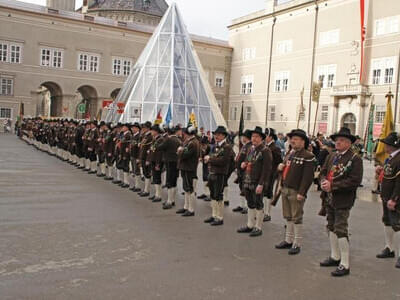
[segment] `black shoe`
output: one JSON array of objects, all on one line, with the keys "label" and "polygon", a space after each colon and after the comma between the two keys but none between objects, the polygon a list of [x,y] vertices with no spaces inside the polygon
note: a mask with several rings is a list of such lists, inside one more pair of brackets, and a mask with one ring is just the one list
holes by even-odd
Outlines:
[{"label": "black shoe", "polygon": [[242,212],[240,213],[243,214],[247,214],[248,213],[248,209],[247,208],[243,208]]},{"label": "black shoe", "polygon": [[184,214],[187,210],[183,208],[178,210],[177,209],[176,214]]},{"label": "black shoe", "polygon": [[133,187],[129,188],[130,191],[134,191],[135,189],[135,187]]},{"label": "black shoe", "polygon": [[250,237],[254,237],[261,236],[262,234],[262,230],[261,230],[257,228],[253,228],[253,229],[249,235]]},{"label": "black shoe", "polygon": [[229,201],[225,201],[227,202],[224,202],[224,206],[229,206]]},{"label": "black shoe", "polygon": [[395,266],[395,267],[400,269],[400,257],[399,257]]},{"label": "black shoe", "polygon": [[387,246],[382,252],[376,255],[376,257],[381,259],[388,258],[393,258],[395,257],[395,253],[394,251],[390,251],[390,250]]},{"label": "black shoe", "polygon": [[131,191],[136,192],[141,192],[141,189],[139,188],[135,188]]},{"label": "black shoe", "polygon": [[80,166],[76,168],[83,170],[81,169],[84,169],[84,167],[82,166]]},{"label": "black shoe", "polygon": [[340,277],[345,276],[350,274],[350,269],[346,269],[343,265],[339,265],[339,266],[335,271],[331,272],[331,275],[335,277]]},{"label": "black shoe", "polygon": [[210,217],[206,219],[205,218],[204,223],[211,223],[216,219],[214,217]]},{"label": "black shoe", "polygon": [[147,192],[148,193],[142,192],[138,194],[140,195],[139,196],[143,197],[147,197],[151,194]]},{"label": "black shoe", "polygon": [[163,199],[157,197],[153,199],[152,202],[155,203],[161,202],[162,200]]},{"label": "black shoe", "polygon": [[113,178],[111,177],[104,177],[104,180],[109,181],[113,180]]},{"label": "black shoe", "polygon": [[267,215],[264,215],[263,222],[267,222],[271,221],[271,216]]},{"label": "black shoe", "polygon": [[163,206],[164,211],[165,210],[174,208],[173,207],[173,205],[168,203],[165,203]]},{"label": "black shoe", "polygon": [[103,177],[105,175],[101,174],[96,174],[97,177]]},{"label": "black shoe", "polygon": [[187,210],[186,212],[181,215],[184,217],[188,217],[195,216],[195,212],[191,212]]},{"label": "black shoe", "polygon": [[340,264],[340,260],[336,260],[330,257],[328,257],[328,258],[321,262],[320,261],[320,266],[323,267],[331,267],[336,266],[337,268]]},{"label": "black shoe", "polygon": [[276,249],[288,249],[292,248],[293,244],[291,243],[287,243],[286,241],[282,241],[280,244],[276,245],[275,246]]},{"label": "black shoe", "polygon": [[122,183],[121,188],[129,188],[129,184],[123,184]]},{"label": "black shoe", "polygon": [[211,200],[208,196],[204,198],[203,201],[208,202],[212,201]]},{"label": "black shoe", "polygon": [[119,184],[122,182],[118,180],[113,180],[112,183],[115,184]]},{"label": "black shoe", "polygon": [[231,210],[234,212],[242,212],[243,210],[243,208],[239,206]]},{"label": "black shoe", "polygon": [[223,220],[215,219],[214,221],[209,224],[212,226],[219,226],[224,224],[224,221]]},{"label": "black shoe", "polygon": [[84,168],[83,170],[82,168],[82,171],[89,172],[91,170],[89,169]]},{"label": "black shoe", "polygon": [[376,190],[372,190],[371,193],[374,194],[380,194],[380,191]]},{"label": "black shoe", "polygon": [[163,185],[162,188],[163,189],[167,188],[167,185]]},{"label": "black shoe", "polygon": [[300,253],[301,252],[301,248],[299,246],[295,246],[291,248],[290,249],[288,252],[289,255],[296,255]]},{"label": "black shoe", "polygon": [[253,228],[251,228],[247,226],[242,226],[244,227],[239,227],[241,228],[237,229],[237,233],[249,233],[253,231]]},{"label": "black shoe", "polygon": [[198,195],[197,199],[203,199],[207,197],[205,194],[203,194],[199,196]]},{"label": "black shoe", "polygon": [[155,195],[148,198],[150,200],[154,200],[155,199]]}]

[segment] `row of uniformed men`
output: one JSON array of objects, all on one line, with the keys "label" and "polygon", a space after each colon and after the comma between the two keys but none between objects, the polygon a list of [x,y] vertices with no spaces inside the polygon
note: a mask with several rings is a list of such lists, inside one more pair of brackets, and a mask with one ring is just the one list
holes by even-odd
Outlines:
[{"label": "row of uniformed men", "polygon": [[[116,170],[122,170],[123,178],[121,185],[128,188],[129,159],[136,183],[132,189],[145,197],[149,196],[150,178],[155,186],[154,202],[161,202],[161,171],[165,165],[168,200],[162,205],[166,209],[171,208],[175,205],[177,177],[180,170],[185,196],[184,207],[176,212],[186,216],[194,216],[194,201],[198,161],[203,161],[203,174],[210,192],[212,215],[204,221],[215,226],[223,224],[223,197],[228,178],[232,172],[234,152],[226,140],[228,133],[224,127],[220,126],[213,132],[214,143],[210,146],[208,137],[199,138],[195,127],[183,128],[168,128],[165,134],[158,125],[147,124],[123,124],[112,129],[106,124],[102,123],[96,135],[95,123],[88,123],[81,139],[86,142],[88,153],[95,146],[90,142],[94,139],[107,145],[107,141],[114,141],[114,156],[104,148],[108,172],[101,172],[107,179],[111,179],[111,169],[115,161]],[[247,130],[241,138],[243,145],[235,159],[234,164],[237,169],[239,187],[248,207],[248,220],[245,226],[238,229],[238,233],[248,233],[252,236],[262,235],[262,222],[270,220],[272,188],[279,174],[279,185],[282,201],[283,216],[286,220],[285,240],[276,245],[276,249],[288,249],[290,255],[299,254],[301,249],[303,210],[306,197],[314,178],[315,159],[312,153],[306,150],[310,142],[304,130],[296,129],[289,133],[291,149],[282,161],[279,150],[275,145],[276,136],[274,130],[268,127],[264,132],[259,126],[252,131]],[[362,159],[350,149],[355,139],[348,129],[343,128],[331,137],[336,143],[336,152],[330,154],[321,170],[321,186],[323,191],[321,195],[326,213],[331,251],[329,258],[321,262],[322,267],[336,266],[336,270],[332,272],[332,276],[344,276],[350,273],[349,258],[348,219],[356,197],[356,191],[361,182],[363,174]],[[396,134],[382,141],[387,145],[387,152],[393,154],[384,166],[383,189],[384,217],[386,248],[376,257],[383,258],[394,257],[393,242],[394,233],[400,231],[398,197],[400,185],[397,181],[400,170],[399,141]],[[77,153],[70,152],[69,160],[83,167],[87,159],[91,160],[90,156],[82,163]],[[141,173],[145,178],[144,190],[139,189]],[[233,211],[245,211],[246,207],[242,204]],[[68,159],[61,146],[61,158]],[[400,259],[395,266],[400,267]],[[102,160],[98,157],[100,165]]]}]

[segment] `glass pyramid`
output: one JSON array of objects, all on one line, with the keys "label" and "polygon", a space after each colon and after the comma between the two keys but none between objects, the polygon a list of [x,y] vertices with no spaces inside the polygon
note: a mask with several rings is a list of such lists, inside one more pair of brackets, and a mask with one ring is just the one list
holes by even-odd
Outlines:
[{"label": "glass pyramid", "polygon": [[[172,125],[181,124],[186,127],[190,113],[194,112],[199,127],[203,127],[207,130],[213,130],[219,125],[227,126],[217,104],[215,97],[206,79],[201,65],[179,11],[174,2],[165,14],[139,58],[114,103],[110,106],[105,119],[108,122],[127,122],[131,123],[136,122],[154,121],[159,111],[164,119],[171,104]],[[118,113],[117,103],[125,103],[125,108],[122,114]]]}]

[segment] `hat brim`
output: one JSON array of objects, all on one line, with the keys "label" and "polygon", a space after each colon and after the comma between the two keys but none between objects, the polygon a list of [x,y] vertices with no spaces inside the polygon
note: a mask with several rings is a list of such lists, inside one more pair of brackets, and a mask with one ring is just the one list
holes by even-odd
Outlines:
[{"label": "hat brim", "polygon": [[343,137],[349,139],[353,144],[356,140],[356,137],[352,135],[342,134],[334,134],[329,137],[334,141],[339,137]]},{"label": "hat brim", "polygon": [[226,136],[228,135],[228,132],[224,131],[226,132],[222,131],[216,131],[212,132],[213,135],[218,134],[222,134]]},{"label": "hat brim", "polygon": [[400,148],[400,143],[397,145],[395,145],[391,143],[385,141],[385,139],[380,139],[377,141],[381,142],[386,145],[396,148]]},{"label": "hat brim", "polygon": [[258,131],[251,131],[251,135],[256,134],[260,135],[262,138],[263,139],[267,138],[266,137],[265,133]]},{"label": "hat brim", "polygon": [[305,149],[309,148],[310,142],[309,138],[305,135],[300,133],[295,132],[293,133],[289,133],[286,135],[290,138],[291,138],[295,136],[299,137],[303,139],[305,143]]}]

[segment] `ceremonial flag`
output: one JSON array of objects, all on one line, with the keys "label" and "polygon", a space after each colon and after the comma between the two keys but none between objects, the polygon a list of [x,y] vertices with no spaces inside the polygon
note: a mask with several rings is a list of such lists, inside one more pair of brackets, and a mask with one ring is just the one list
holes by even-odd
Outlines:
[{"label": "ceremonial flag", "polygon": [[154,122],[155,125],[159,125],[161,124],[163,120],[162,121],[161,108],[158,112],[156,119]]},{"label": "ceremonial flag", "polygon": [[243,145],[242,143],[241,136],[243,135],[244,127],[244,117],[243,104],[244,104],[242,100],[241,115],[240,115],[239,132],[239,150],[241,149]]},{"label": "ceremonial flag", "polygon": [[364,54],[364,44],[366,36],[365,17],[365,0],[360,0],[360,10],[361,30],[361,54],[360,73],[360,82],[362,85],[362,78],[363,80],[362,74],[363,76]]},{"label": "ceremonial flag", "polygon": [[[393,117],[391,103],[391,99],[393,95],[390,91],[386,96],[387,100],[387,104],[385,116],[382,129],[381,134],[379,138],[381,140],[387,137],[390,133],[394,131]],[[378,142],[378,145],[376,151],[376,160],[377,160],[383,165],[385,160],[388,156],[384,149],[384,145],[382,142]]]},{"label": "ceremonial flag", "polygon": [[195,114],[193,108],[192,111],[189,116],[189,117],[188,127],[195,126],[193,127],[197,128],[197,123]]},{"label": "ceremonial flag", "polygon": [[373,134],[373,127],[374,121],[373,123],[375,106],[376,105],[372,104],[370,110],[369,118],[368,123],[368,128],[366,142],[366,151],[368,155],[368,157],[372,157],[372,153],[374,149]]},{"label": "ceremonial flag", "polygon": [[165,119],[165,123],[168,127],[172,121],[172,113],[171,108],[171,104],[170,102],[168,109]]},{"label": "ceremonial flag", "polygon": [[[321,89],[322,85],[322,84],[321,80],[320,82],[313,82],[312,89],[312,101],[317,102],[319,102]],[[304,94],[304,91],[303,92]]]}]

